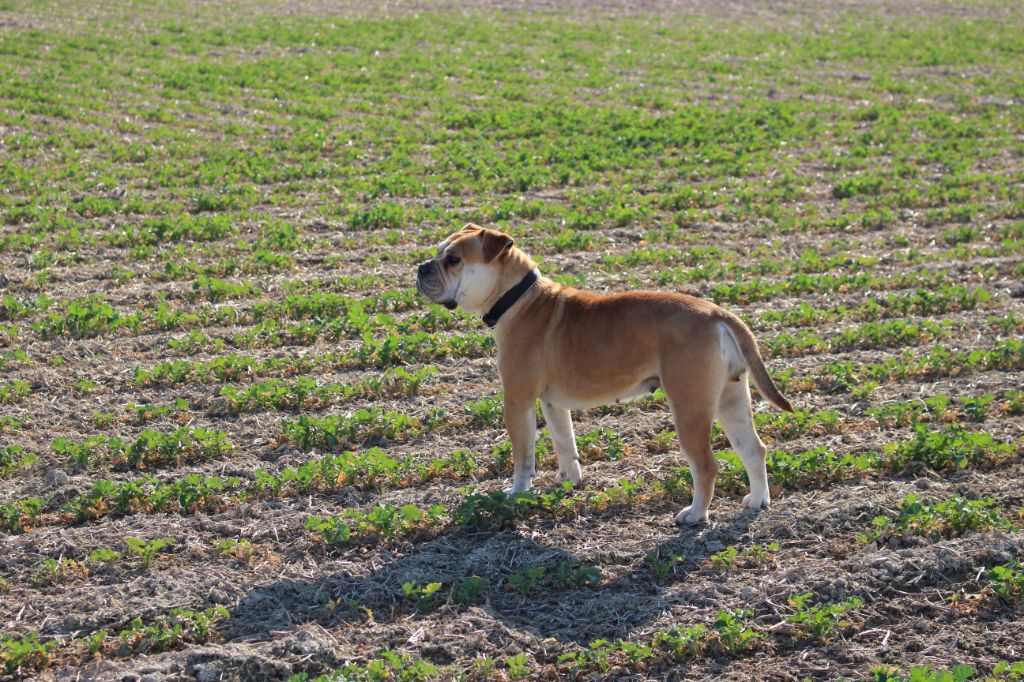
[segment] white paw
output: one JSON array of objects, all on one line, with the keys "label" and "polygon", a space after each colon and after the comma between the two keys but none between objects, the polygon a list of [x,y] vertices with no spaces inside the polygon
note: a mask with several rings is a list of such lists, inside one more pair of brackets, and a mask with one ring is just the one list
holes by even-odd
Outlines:
[{"label": "white paw", "polygon": [[692,505],[684,508],[677,516],[675,520],[677,525],[690,525],[702,523],[706,523],[708,519],[707,511],[703,511]]},{"label": "white paw", "polygon": [[750,493],[743,498],[742,505],[743,509],[749,509],[760,510],[768,508],[770,504],[770,495],[767,491],[761,494]]},{"label": "white paw", "polygon": [[511,487],[504,489],[503,492],[507,495],[511,495],[521,493],[529,492],[531,486],[527,484],[524,486],[520,486],[514,485]]},{"label": "white paw", "polygon": [[555,477],[555,482],[557,486],[565,482],[569,482],[575,485],[582,483],[582,474],[578,464],[574,470],[566,471],[558,471]]}]

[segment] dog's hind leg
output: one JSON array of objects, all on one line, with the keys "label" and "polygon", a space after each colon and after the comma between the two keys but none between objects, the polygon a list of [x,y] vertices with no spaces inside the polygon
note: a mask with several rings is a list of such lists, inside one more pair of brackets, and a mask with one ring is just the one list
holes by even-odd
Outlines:
[{"label": "dog's hind leg", "polygon": [[543,414],[548,426],[558,461],[558,472],[555,483],[570,482],[578,485],[582,480],[582,476],[572,423],[571,413],[569,409],[553,405],[542,398],[541,405]]},{"label": "dog's hind leg", "polygon": [[535,457],[536,424],[535,409],[536,400],[511,400],[506,392],[504,400],[504,417],[513,452],[513,483],[511,488],[504,490],[508,494],[525,492],[530,489],[536,466]]},{"label": "dog's hind leg", "polygon": [[746,374],[742,373],[736,380],[727,382],[719,398],[717,416],[730,443],[737,452],[746,470],[751,487],[750,493],[743,498],[743,507],[759,510],[770,505],[770,496],[766,468],[766,455],[767,449],[759,437],[754,427],[750,401],[750,392]]},{"label": "dog's hind leg", "polygon": [[712,415],[701,409],[693,409],[694,406],[672,400],[669,393],[675,419],[677,433],[682,449],[691,469],[693,481],[693,494],[691,504],[680,511],[676,518],[676,524],[694,524],[708,521],[708,512],[713,495],[719,467],[712,450],[710,440]]}]

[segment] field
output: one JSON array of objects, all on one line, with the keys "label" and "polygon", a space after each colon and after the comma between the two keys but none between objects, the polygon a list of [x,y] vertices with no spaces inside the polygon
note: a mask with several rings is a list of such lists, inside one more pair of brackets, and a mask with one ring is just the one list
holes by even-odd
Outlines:
[{"label": "field", "polygon": [[[525,11],[497,3],[394,3],[368,12],[358,3],[0,1],[0,678],[133,680],[328,679],[1024,679],[1024,9],[1013,0],[826,3],[590,3],[535,0]],[[511,469],[491,334],[475,316],[429,304],[413,291],[415,268],[443,237],[470,221],[507,230],[551,278],[602,292],[642,288],[692,292],[740,314],[756,332],[772,376],[799,410],[790,416],[755,398],[756,425],[769,447],[774,506],[760,514],[740,511],[746,476],[720,430],[713,435],[722,469],[709,525],[678,529],[672,518],[689,500],[690,482],[663,394],[575,415],[586,484],[577,490],[554,487],[554,457],[541,419],[536,493],[506,498]]]}]

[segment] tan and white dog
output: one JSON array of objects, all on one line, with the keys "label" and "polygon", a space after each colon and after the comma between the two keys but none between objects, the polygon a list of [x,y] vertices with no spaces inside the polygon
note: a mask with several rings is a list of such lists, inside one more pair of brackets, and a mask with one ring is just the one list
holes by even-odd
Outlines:
[{"label": "tan and white dog", "polygon": [[503,233],[470,224],[440,244],[436,257],[418,265],[417,289],[432,301],[482,314],[485,324],[494,328],[498,366],[504,390],[504,418],[512,444],[514,468],[511,493],[528,491],[535,473],[536,401],[539,397],[558,460],[557,482],[582,480],[570,411],[635,398],[663,386],[671,408],[681,446],[693,473],[693,502],[676,516],[676,523],[706,522],[719,468],[710,445],[711,424],[716,417],[744,464],[752,488],[743,501],[744,508],[762,509],[770,504],[764,445],[753,427],[747,371],[763,396],[786,412],[794,409],[769,378],[752,332],[738,317],[705,300],[677,293],[641,292],[601,295],[564,287],[540,275],[534,262]]}]

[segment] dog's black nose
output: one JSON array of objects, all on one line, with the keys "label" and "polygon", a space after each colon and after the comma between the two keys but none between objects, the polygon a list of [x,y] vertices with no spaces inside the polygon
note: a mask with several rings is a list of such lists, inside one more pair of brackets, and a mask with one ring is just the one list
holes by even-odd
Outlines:
[{"label": "dog's black nose", "polygon": [[418,266],[418,275],[422,276],[426,275],[429,271],[431,266],[431,261],[425,261]]}]

